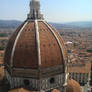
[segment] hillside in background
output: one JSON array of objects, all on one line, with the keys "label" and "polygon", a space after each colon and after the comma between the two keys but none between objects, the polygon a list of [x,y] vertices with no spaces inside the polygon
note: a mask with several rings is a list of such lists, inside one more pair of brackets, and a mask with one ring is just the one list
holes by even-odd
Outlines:
[{"label": "hillside in background", "polygon": [[[56,23],[48,22],[57,29],[65,29],[78,28],[91,28],[92,30],[92,22],[84,21],[86,22],[73,22],[61,24],[60,23]],[[22,22],[21,21],[13,20],[0,20],[0,28],[17,28]]]},{"label": "hillside in background", "polygon": [[92,28],[92,22],[86,21],[82,22],[76,22],[66,23],[66,25],[73,26],[74,27],[87,28]]},{"label": "hillside in background", "polygon": [[13,20],[0,20],[0,28],[15,28],[19,26],[22,22],[21,21]]},{"label": "hillside in background", "polygon": [[92,30],[92,22],[71,22],[62,24],[58,23],[51,23],[51,22],[49,23],[55,27],[55,28],[60,29],[66,29],[70,28],[68,29],[73,28],[91,28]]}]

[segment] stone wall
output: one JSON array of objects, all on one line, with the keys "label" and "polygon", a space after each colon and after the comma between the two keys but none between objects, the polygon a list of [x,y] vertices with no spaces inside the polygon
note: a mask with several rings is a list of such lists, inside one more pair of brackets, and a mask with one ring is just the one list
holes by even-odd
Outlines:
[{"label": "stone wall", "polygon": [[65,79],[65,74],[61,74],[54,76],[46,78],[35,79],[31,78],[16,77],[11,77],[7,71],[6,69],[5,72],[5,76],[7,79],[10,85],[10,89],[14,88],[23,87],[27,86],[30,87],[35,90],[41,90],[48,91],[54,88],[60,89],[63,88],[64,83]]}]

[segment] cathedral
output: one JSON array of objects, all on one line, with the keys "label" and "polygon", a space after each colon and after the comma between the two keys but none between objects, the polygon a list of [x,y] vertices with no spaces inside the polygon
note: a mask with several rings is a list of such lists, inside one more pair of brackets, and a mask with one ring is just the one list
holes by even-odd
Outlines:
[{"label": "cathedral", "polygon": [[55,89],[61,92],[81,92],[81,89],[79,84],[75,81],[68,77],[67,69],[67,65],[68,59],[64,44],[63,40],[59,34],[56,30],[56,29],[46,22],[43,16],[40,11],[40,1],[38,0],[31,0],[30,3],[30,11],[27,18],[17,29],[10,38],[6,48],[4,57],[5,71],[5,77],[9,86],[9,89],[25,88],[29,88],[32,91],[43,92],[54,92],[54,88]]}]

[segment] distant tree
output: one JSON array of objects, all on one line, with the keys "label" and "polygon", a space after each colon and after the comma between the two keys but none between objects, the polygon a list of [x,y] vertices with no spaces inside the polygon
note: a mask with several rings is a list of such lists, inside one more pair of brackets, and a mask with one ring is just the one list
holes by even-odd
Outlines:
[{"label": "distant tree", "polygon": [[74,48],[75,47],[79,45],[76,43],[73,44]]},{"label": "distant tree", "polygon": [[5,48],[6,47],[0,46],[0,50],[4,50]]},{"label": "distant tree", "polygon": [[92,49],[88,49],[87,52],[92,53]]},{"label": "distant tree", "polygon": [[6,33],[0,33],[0,37],[7,37],[9,35]]},{"label": "distant tree", "polygon": [[67,53],[71,53],[71,50],[67,50]]}]

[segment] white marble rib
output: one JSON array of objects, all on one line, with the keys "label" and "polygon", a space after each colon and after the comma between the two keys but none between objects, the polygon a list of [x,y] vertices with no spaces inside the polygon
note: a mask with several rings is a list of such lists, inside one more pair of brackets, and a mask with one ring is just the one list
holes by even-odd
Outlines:
[{"label": "white marble rib", "polygon": [[[66,76],[65,76],[65,82],[64,85],[67,85],[67,79],[68,79],[68,75],[67,75],[67,61],[69,59],[65,58],[64,54],[63,53],[65,52],[63,51],[62,45],[59,46],[61,47],[62,53],[63,54],[63,58],[64,58],[64,64],[65,64],[65,73],[66,73]],[[61,38],[62,40],[62,38],[59,33],[56,31]],[[49,25],[47,24],[49,26]],[[56,30],[56,29],[54,28]],[[45,22],[45,21],[44,21]],[[47,22],[46,23],[47,23]],[[59,39],[58,39],[59,40]],[[59,41],[60,42],[60,41]],[[64,43],[64,42],[63,43]],[[65,47],[64,48],[65,48]]]},{"label": "white marble rib", "polygon": [[[66,60],[66,59],[63,53],[64,53],[63,48],[57,36],[50,26],[49,26],[47,22],[43,21],[45,25],[49,28],[55,37],[60,47],[61,51],[63,55],[63,57],[65,64],[64,62],[65,66],[64,64],[65,68],[65,74],[67,72],[67,68],[66,63],[67,65]],[[65,75],[65,83],[63,84],[67,84],[67,77],[69,76]]]},{"label": "white marble rib", "polygon": [[35,20],[35,24],[36,32],[36,38],[37,48],[38,52],[37,50],[38,54],[38,58],[39,66],[41,65],[41,61],[40,48],[40,42],[39,33],[38,24],[38,20]]},{"label": "white marble rib", "polygon": [[16,45],[20,35],[24,28],[27,24],[29,22],[26,22],[21,29],[18,34],[15,40],[12,51],[11,56],[10,63],[11,61],[11,68],[13,65],[13,58],[15,50]]},{"label": "white marble rib", "polygon": [[61,51],[63,55],[64,60],[66,60],[64,55],[63,52],[64,54],[63,48],[57,36],[53,30],[48,24],[49,23],[47,23],[44,21],[43,21],[45,24],[51,31],[55,37],[60,47]]}]

